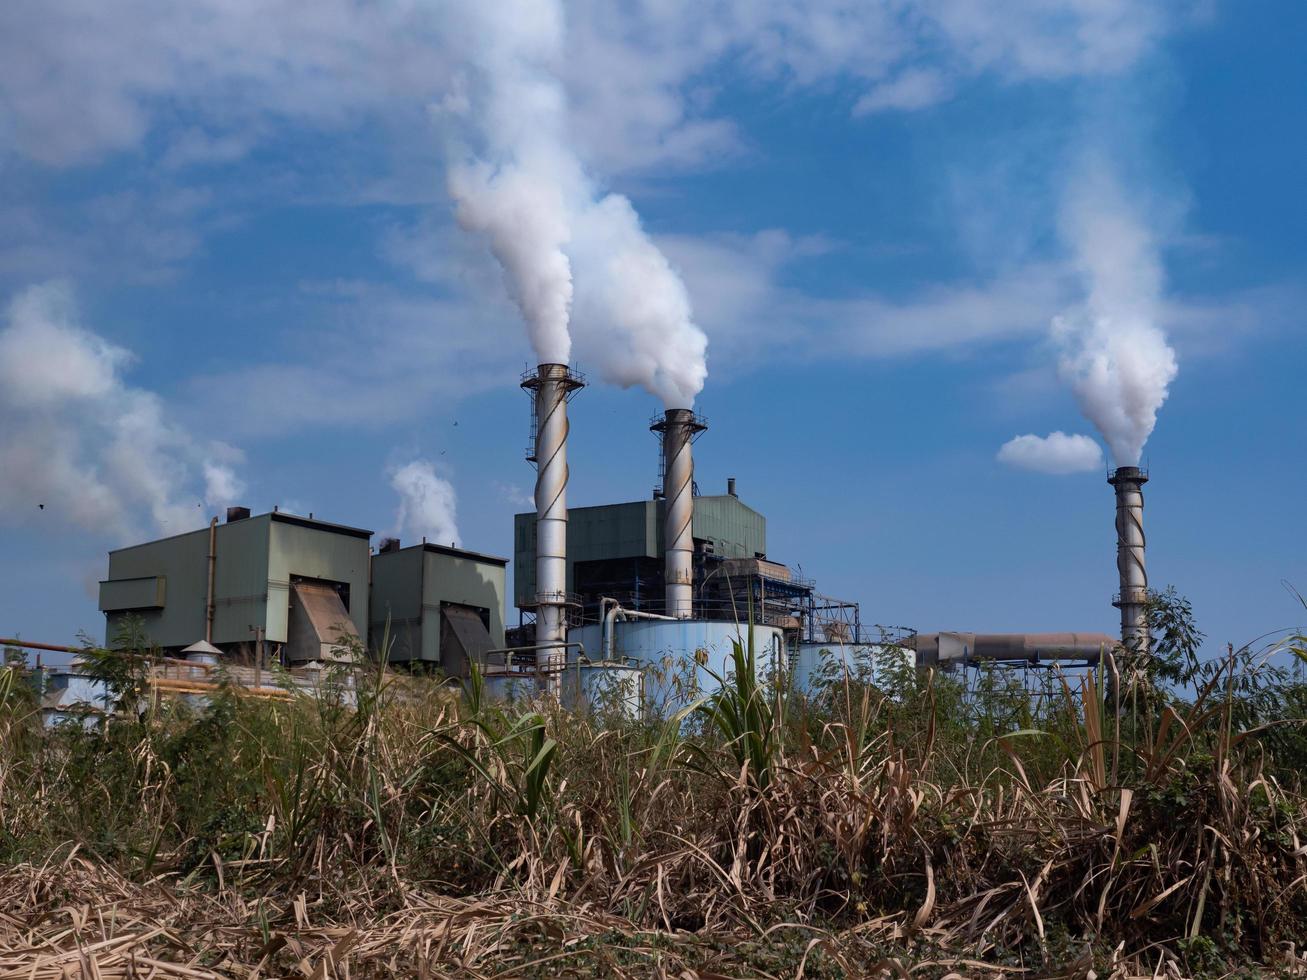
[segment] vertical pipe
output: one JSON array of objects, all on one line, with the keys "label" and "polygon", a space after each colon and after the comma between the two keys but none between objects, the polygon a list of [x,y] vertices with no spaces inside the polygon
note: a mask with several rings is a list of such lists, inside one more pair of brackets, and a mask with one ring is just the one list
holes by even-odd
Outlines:
[{"label": "vertical pipe", "polygon": [[1145,564],[1146,541],[1142,524],[1143,504],[1142,486],[1148,481],[1147,473],[1136,466],[1119,467],[1108,481],[1115,489],[1116,503],[1117,559],[1120,591],[1114,602],[1121,612],[1121,645],[1131,653],[1147,654],[1150,650],[1151,639],[1147,618],[1148,585]]},{"label": "vertical pipe", "polygon": [[205,627],[205,642],[212,644],[214,619],[215,615],[215,577],[216,555],[216,529],[218,521],[216,516],[211,519],[209,530],[207,565],[207,581]]},{"label": "vertical pipe", "polygon": [[566,452],[568,435],[567,400],[583,383],[569,372],[566,364],[540,364],[535,375],[523,381],[523,386],[533,393],[536,424],[533,456],[537,469],[535,499],[537,516],[536,569],[536,627],[537,665],[547,672],[550,688],[557,694],[561,679],[558,672],[566,660],[566,547],[568,518],[566,493],[569,477]]},{"label": "vertical pipe", "polygon": [[663,470],[665,573],[665,614],[680,619],[687,619],[692,617],[693,557],[693,472],[692,439],[705,428],[690,409],[667,409],[663,419],[653,427],[662,434]]}]

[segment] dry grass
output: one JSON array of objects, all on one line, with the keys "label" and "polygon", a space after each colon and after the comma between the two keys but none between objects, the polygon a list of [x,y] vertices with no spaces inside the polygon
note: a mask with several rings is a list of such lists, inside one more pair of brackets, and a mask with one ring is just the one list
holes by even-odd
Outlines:
[{"label": "dry grass", "polygon": [[1229,685],[1211,684],[1192,701],[1147,712],[1126,735],[1093,676],[1077,679],[1027,727],[979,737],[946,684],[908,682],[892,697],[859,683],[835,688],[822,703],[787,702],[766,689],[739,683],[675,724],[649,727],[565,714],[542,704],[518,711],[451,697],[416,679],[367,689],[357,710],[304,698],[283,706],[223,698],[202,715],[168,711],[98,733],[41,733],[13,696],[0,719],[0,860],[0,978],[86,976],[791,976],[1181,976],[1262,970],[1307,977],[1307,802],[1297,785],[1282,785],[1258,732],[1235,727]]}]

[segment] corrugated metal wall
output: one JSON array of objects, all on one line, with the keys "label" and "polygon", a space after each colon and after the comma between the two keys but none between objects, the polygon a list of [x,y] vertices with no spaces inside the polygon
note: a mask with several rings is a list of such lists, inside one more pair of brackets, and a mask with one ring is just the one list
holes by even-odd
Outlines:
[{"label": "corrugated metal wall", "polygon": [[[327,529],[273,521],[269,546],[267,583],[268,601],[266,625],[268,642],[282,643],[286,641],[291,576],[347,584],[349,588],[349,615],[360,636],[367,636],[368,623],[370,546],[367,538],[335,533]],[[219,548],[219,566],[223,556]]]},{"label": "corrugated metal wall", "polygon": [[[568,552],[568,590],[573,588],[572,563],[578,561],[641,557],[661,559],[663,555],[661,501],[649,500],[573,509],[569,511]],[[712,541],[716,554],[730,557],[753,557],[755,553],[766,551],[766,518],[732,495],[696,497],[693,530],[694,537]],[[517,606],[529,605],[535,597],[535,514],[516,514],[514,522],[514,601]]]},{"label": "corrugated metal wall", "polygon": [[[252,644],[256,638],[250,626],[264,625],[269,643],[285,643],[292,576],[348,584],[350,618],[362,636],[367,628],[369,543],[365,533],[344,533],[266,514],[217,526],[216,533],[214,644]],[[107,610],[106,634],[110,642],[124,615],[139,615],[151,640],[164,648],[184,647],[204,637],[207,594],[208,527],[193,532],[110,552],[108,582],[157,576],[166,579],[165,600],[163,609]],[[120,588],[108,584],[103,590],[106,605],[118,605]]]}]

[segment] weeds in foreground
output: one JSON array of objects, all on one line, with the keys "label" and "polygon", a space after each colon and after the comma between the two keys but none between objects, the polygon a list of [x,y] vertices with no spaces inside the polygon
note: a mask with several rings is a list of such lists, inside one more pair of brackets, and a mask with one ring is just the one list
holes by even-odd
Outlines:
[{"label": "weeds in foreground", "polygon": [[[184,962],[201,975],[316,974],[620,975],[870,975],[921,968],[929,976],[990,966],[1060,975],[1151,973],[1160,962],[1181,975],[1221,975],[1236,969],[1304,970],[1297,956],[1307,942],[1307,808],[1296,749],[1304,695],[1294,677],[1245,652],[1195,670],[1186,694],[1160,686],[1143,665],[1109,665],[1058,681],[1053,696],[1022,704],[998,677],[971,702],[948,679],[909,672],[848,670],[805,699],[761,677],[752,650],[740,645],[718,690],[664,722],[568,714],[545,702],[517,707],[487,702],[475,677],[462,698],[434,681],[375,672],[355,680],[357,705],[329,696],[276,705],[224,694],[200,710],[176,703],[112,720],[103,731],[70,726],[46,733],[15,672],[0,676],[0,904],[32,910],[22,927],[0,917],[0,973],[49,943],[105,941],[104,955]],[[1122,677],[1115,704],[1104,695],[1112,669]],[[69,918],[56,910],[84,905],[98,914]]]}]

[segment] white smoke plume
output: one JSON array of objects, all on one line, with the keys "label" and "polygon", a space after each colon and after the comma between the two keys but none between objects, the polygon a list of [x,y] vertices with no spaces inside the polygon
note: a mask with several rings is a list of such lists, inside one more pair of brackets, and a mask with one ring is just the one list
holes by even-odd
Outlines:
[{"label": "white smoke plume", "polygon": [[[204,498],[206,505],[217,510],[232,505],[241,498],[245,491],[245,485],[230,464],[214,460],[206,460],[202,467],[205,485]],[[223,456],[239,455],[221,443],[215,447],[226,451]]]},{"label": "white smoke plume", "polygon": [[391,471],[391,486],[401,496],[395,523],[396,534],[400,537],[424,538],[434,544],[447,544],[456,546],[460,539],[457,524],[455,492],[451,482],[438,475],[432,463],[424,460],[414,460]]},{"label": "white smoke plume", "polygon": [[1102,453],[1098,443],[1088,436],[1054,431],[1045,437],[1029,434],[1017,436],[1003,445],[997,453],[997,460],[1012,466],[1044,473],[1059,475],[1096,470],[1102,465]]},{"label": "white smoke plume", "polygon": [[457,203],[456,216],[464,229],[481,234],[503,269],[508,290],[521,311],[539,362],[567,363],[572,355],[568,324],[572,299],[572,271],[564,247],[570,238],[570,212],[584,182],[578,161],[567,148],[565,91],[549,65],[561,55],[563,28],[561,10],[552,3],[518,2],[486,3],[471,0],[466,4],[469,93],[457,90],[444,101],[443,110],[470,123],[477,155],[471,157],[459,147],[448,171],[448,189]]},{"label": "white smoke plume", "polygon": [[1176,358],[1159,323],[1162,304],[1163,277],[1158,247],[1137,205],[1125,196],[1110,166],[1100,158],[1091,158],[1072,182],[1060,212],[1060,233],[1073,254],[1074,264],[1086,288],[1084,306],[1054,319],[1052,334],[1060,349],[1060,373],[1074,391],[1083,414],[1099,429],[1117,465],[1137,465],[1177,370]]},{"label": "white smoke plume", "polygon": [[[148,528],[170,535],[202,526],[207,517],[203,506],[222,491],[240,490],[233,466],[240,462],[240,451],[219,443],[202,443],[171,419],[164,403],[155,393],[128,385],[121,374],[133,358],[130,352],[112,344],[81,326],[71,286],[58,281],[30,287],[11,300],[0,336],[0,494],[0,511],[6,520],[33,524],[38,520],[70,524],[124,541]],[[193,489],[204,483],[203,497]]]},{"label": "white smoke plume", "polygon": [[663,400],[667,407],[690,407],[706,379],[706,337],[693,321],[688,294],[681,279],[643,229],[631,202],[622,195],[601,193],[583,165],[568,134],[568,95],[557,73],[566,53],[564,16],[558,0],[506,0],[496,3],[467,0],[464,11],[468,57],[463,83],[440,105],[439,116],[457,122],[462,138],[452,142],[448,184],[461,226],[482,236],[503,269],[509,292],[522,313],[538,360],[566,364],[572,356],[573,321],[583,357],[594,358],[604,379],[623,386],[640,385]]},{"label": "white smoke plume", "polygon": [[574,249],[578,271],[576,325],[606,379],[624,387],[641,386],[662,400],[666,408],[691,407],[706,380],[706,334],[693,322],[689,295],[682,281],[661,251],[649,240],[629,199],[612,193],[585,210],[577,219]]}]

